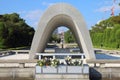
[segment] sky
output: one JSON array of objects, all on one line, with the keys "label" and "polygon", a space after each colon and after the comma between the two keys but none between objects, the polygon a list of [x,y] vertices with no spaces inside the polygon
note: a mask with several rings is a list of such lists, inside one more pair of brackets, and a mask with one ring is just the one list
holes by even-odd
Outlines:
[{"label": "sky", "polygon": [[[17,13],[19,14],[21,18],[25,19],[26,23],[32,27],[34,27],[34,29],[37,29],[38,22],[40,21],[40,18],[45,11],[48,7],[54,5],[56,3],[62,2],[67,3],[72,5],[79,10],[79,11],[83,16],[86,22],[88,29],[91,29],[91,26],[95,25],[97,23],[101,20],[109,18],[111,13],[111,9],[113,5],[116,7],[115,8],[115,15],[118,15],[120,12],[120,6],[119,8],[118,3],[120,3],[120,0],[6,0],[0,0],[0,14],[4,14]],[[64,30],[64,28],[59,29],[62,30]],[[114,1],[116,2],[113,4]]]}]

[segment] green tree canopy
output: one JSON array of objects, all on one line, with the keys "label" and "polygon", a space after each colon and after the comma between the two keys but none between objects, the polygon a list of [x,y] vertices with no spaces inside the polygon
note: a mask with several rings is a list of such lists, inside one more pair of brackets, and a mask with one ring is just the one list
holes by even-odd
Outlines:
[{"label": "green tree canopy", "polygon": [[65,32],[64,37],[66,43],[74,43],[75,41],[75,40],[74,36],[70,30],[69,30]]},{"label": "green tree canopy", "polygon": [[25,46],[29,46],[31,43],[34,33],[34,29],[25,23],[25,19],[24,21],[22,18],[21,19],[17,13],[12,13],[14,14],[8,14],[0,15],[0,48],[11,48]]},{"label": "green tree canopy", "polygon": [[120,47],[120,15],[118,16],[113,16],[107,19],[102,21],[98,24],[97,24],[91,28],[93,29],[89,31],[91,32],[90,33],[92,41],[94,46],[101,47],[101,43],[103,47],[112,48],[120,48],[119,45]]}]

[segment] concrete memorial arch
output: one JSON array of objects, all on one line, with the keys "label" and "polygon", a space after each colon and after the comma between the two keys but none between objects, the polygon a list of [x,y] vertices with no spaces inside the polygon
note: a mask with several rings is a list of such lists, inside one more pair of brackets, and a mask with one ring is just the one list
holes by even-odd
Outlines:
[{"label": "concrete memorial arch", "polygon": [[85,55],[87,59],[95,59],[94,51],[93,50],[91,41],[90,37],[89,32],[87,29],[86,24],[84,20],[82,15],[79,12],[79,11],[72,6],[68,4],[64,3],[57,3],[57,4],[50,6],[45,12],[42,16],[40,21],[38,25],[38,27],[35,33],[31,47],[30,54],[30,59],[34,59],[35,57],[35,53],[42,53],[44,50],[48,41],[48,40],[52,33],[57,27],[64,26],[68,27],[73,33],[74,34],[78,44],[81,50]]}]

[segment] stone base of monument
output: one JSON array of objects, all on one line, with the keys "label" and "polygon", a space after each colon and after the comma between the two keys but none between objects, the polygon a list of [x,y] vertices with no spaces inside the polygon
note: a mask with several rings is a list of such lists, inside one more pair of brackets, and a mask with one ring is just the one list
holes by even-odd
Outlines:
[{"label": "stone base of monument", "polygon": [[84,75],[82,74],[36,74],[35,78],[36,76],[35,80],[89,80],[89,75],[85,74]]},{"label": "stone base of monument", "polygon": [[46,66],[40,67],[41,66],[36,66],[36,69],[35,80],[89,80],[89,67],[85,65],[86,66],[57,66],[59,67],[48,66],[44,67]]}]

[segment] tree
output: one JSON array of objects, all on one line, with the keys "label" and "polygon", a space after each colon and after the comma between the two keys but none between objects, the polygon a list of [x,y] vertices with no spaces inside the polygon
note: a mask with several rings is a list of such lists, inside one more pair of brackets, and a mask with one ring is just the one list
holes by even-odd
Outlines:
[{"label": "tree", "polygon": [[0,20],[0,48],[12,48],[24,46],[29,46],[31,44],[34,33],[34,29],[25,23],[25,19],[24,21],[22,18],[21,19],[17,13],[12,13],[14,14],[7,14],[1,15]]},{"label": "tree", "polygon": [[100,44],[103,44],[104,47],[111,48],[120,48],[120,41],[119,36],[120,38],[120,31],[119,33],[120,27],[120,16],[113,16],[109,18],[100,22],[100,23],[95,25],[95,26],[92,27],[92,30],[90,30],[90,35],[94,46],[101,47]]},{"label": "tree", "polygon": [[75,40],[74,36],[70,30],[69,30],[67,31],[66,31],[64,35],[65,37],[64,38],[66,43],[74,43],[75,41]]},{"label": "tree", "polygon": [[116,42],[117,43],[116,48],[120,48],[120,29],[118,29],[115,34]]},{"label": "tree", "polygon": [[60,43],[60,39],[57,34],[52,34],[49,40],[50,43],[55,42]]}]

